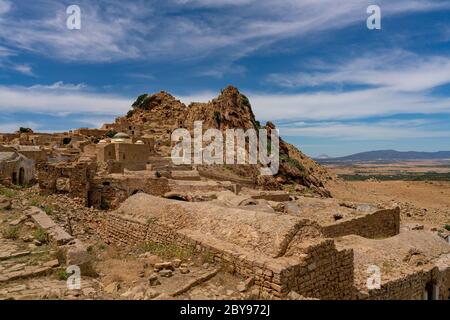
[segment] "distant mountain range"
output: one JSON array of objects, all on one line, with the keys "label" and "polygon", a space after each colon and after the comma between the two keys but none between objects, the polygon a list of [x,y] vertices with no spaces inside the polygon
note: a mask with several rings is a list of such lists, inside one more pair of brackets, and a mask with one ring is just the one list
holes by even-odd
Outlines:
[{"label": "distant mountain range", "polygon": [[446,160],[450,159],[450,151],[426,152],[418,152],[412,151],[406,152],[402,152],[394,150],[380,150],[374,151],[364,152],[342,157],[332,158],[326,158],[322,155],[314,159],[317,161],[324,164],[330,163],[353,162],[393,162],[400,161],[423,160]]}]

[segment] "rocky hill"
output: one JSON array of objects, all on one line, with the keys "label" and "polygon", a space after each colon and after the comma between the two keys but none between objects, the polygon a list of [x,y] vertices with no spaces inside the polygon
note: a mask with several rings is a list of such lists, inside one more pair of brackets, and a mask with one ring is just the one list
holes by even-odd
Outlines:
[{"label": "rocky hill", "polygon": [[[132,123],[153,131],[158,130],[162,127],[171,128],[183,127],[189,129],[193,128],[194,121],[203,121],[203,129],[215,128],[224,131],[231,128],[258,129],[263,126],[256,120],[249,99],[232,86],[227,86],[218,97],[206,103],[199,103],[195,102],[187,106],[166,92],[162,92],[151,95],[140,95],[133,105],[133,109],[128,113],[127,118]],[[292,145],[280,139],[280,166],[279,173],[274,177],[260,176],[258,166],[252,165],[220,166],[214,166],[213,170],[226,172],[251,179],[257,184],[267,189],[273,189],[292,188],[299,192],[310,192],[324,196],[331,196],[325,186],[325,182],[331,178],[327,171],[313,160],[305,155]],[[269,122],[264,126],[269,132],[276,127]]]}]

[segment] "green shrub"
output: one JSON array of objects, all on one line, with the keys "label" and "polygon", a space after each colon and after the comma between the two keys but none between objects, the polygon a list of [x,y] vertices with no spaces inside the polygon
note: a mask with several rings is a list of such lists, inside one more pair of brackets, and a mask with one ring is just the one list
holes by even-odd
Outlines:
[{"label": "green shrub", "polygon": [[201,256],[201,262],[204,263],[212,263],[214,260],[214,255],[208,250],[204,252],[203,253]]},{"label": "green shrub", "polygon": [[114,130],[110,130],[104,135],[109,138],[112,138],[118,133]]},{"label": "green shrub", "polygon": [[53,214],[53,209],[54,211],[53,207],[49,206],[45,206],[42,208],[43,210],[46,214],[51,215]]},{"label": "green shrub", "polygon": [[220,126],[222,118],[221,117],[221,113],[219,111],[215,111],[214,114],[214,118],[217,124]]},{"label": "green shrub", "polygon": [[450,224],[446,224],[444,227],[446,230],[450,231]]},{"label": "green shrub", "polygon": [[140,108],[145,99],[148,97],[148,94],[143,94],[141,95],[140,95],[137,99],[132,105],[133,108]]},{"label": "green shrub", "polygon": [[109,203],[106,199],[102,198],[101,200],[100,207],[101,210],[108,210],[110,208],[110,204]]},{"label": "green shrub", "polygon": [[12,198],[17,195],[17,192],[14,190],[8,189],[4,187],[0,186],[0,195],[2,195],[8,198]]},{"label": "green shrub", "polygon": [[241,104],[244,106],[251,108],[251,105],[249,99],[243,94],[241,94]]},{"label": "green shrub", "polygon": [[70,275],[67,273],[65,269],[61,268],[60,268],[56,270],[56,274],[59,280],[64,280],[64,281],[68,279]]},{"label": "green shrub", "polygon": [[31,133],[33,132],[31,128],[20,127],[19,130],[20,133]]},{"label": "green shrub", "polygon": [[49,236],[48,232],[45,229],[41,228],[37,228],[33,233],[34,238],[40,242],[43,243],[48,243],[49,241]]},{"label": "green shrub", "polygon": [[32,198],[30,201],[30,205],[35,207],[39,207],[40,205],[40,201],[36,198]]},{"label": "green shrub", "polygon": [[7,227],[6,229],[2,230],[2,234],[3,238],[13,240],[17,240],[19,236],[19,228],[17,227]]},{"label": "green shrub", "polygon": [[133,116],[134,112],[134,110],[129,110],[126,115],[126,118],[131,118]]}]

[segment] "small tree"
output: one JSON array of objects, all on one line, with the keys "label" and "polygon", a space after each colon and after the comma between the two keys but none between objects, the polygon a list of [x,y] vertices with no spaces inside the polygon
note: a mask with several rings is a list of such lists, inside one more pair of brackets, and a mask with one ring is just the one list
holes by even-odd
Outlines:
[{"label": "small tree", "polygon": [[140,95],[137,99],[132,105],[133,108],[139,108],[146,98],[147,98],[148,94],[143,94],[141,95]]},{"label": "small tree", "polygon": [[105,137],[112,138],[118,133],[114,130],[109,130],[105,135],[107,136]]},{"label": "small tree", "polygon": [[21,127],[19,129],[20,134],[21,133],[31,133],[33,132],[31,128]]}]

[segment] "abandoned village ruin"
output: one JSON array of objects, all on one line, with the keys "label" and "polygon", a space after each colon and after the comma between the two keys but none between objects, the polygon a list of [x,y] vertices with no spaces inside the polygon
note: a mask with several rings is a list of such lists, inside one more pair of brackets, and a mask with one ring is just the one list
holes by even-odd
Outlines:
[{"label": "abandoned village ruin", "polygon": [[[105,244],[129,251],[143,244],[174,245],[197,254],[208,253],[211,264],[222,266],[220,271],[241,279],[245,285],[241,292],[251,292],[256,299],[450,299],[450,244],[441,234],[418,226],[402,224],[399,208],[382,208],[373,204],[345,202],[335,199],[327,189],[327,182],[334,178],[323,167],[280,138],[280,167],[276,176],[260,176],[258,165],[174,165],[171,160],[171,133],[178,128],[193,130],[194,121],[203,121],[203,127],[221,130],[236,128],[257,130],[263,126],[255,119],[249,100],[234,87],[229,86],[215,99],[207,103],[192,103],[188,107],[166,92],[139,96],[128,114],[98,129],[83,128],[63,133],[45,134],[25,130],[21,132],[0,134],[0,185],[13,189],[19,186],[35,186],[40,196],[75,200],[85,210],[96,213],[95,220],[88,214],[78,214],[74,208],[70,214],[74,222],[61,224],[37,204],[25,205],[17,202],[24,218],[15,225],[25,224],[28,218],[48,231],[52,242],[65,253],[65,258],[37,269],[26,266],[19,270],[12,270],[1,262],[13,260],[19,249],[0,252],[0,299],[12,293],[3,287],[18,278],[25,267],[28,277],[58,265],[89,263],[86,245],[75,236],[76,223],[86,223],[91,226],[92,236],[102,240]],[[168,271],[185,270],[187,266],[163,266],[155,264],[151,282],[168,275]],[[381,284],[375,288],[368,286],[370,265],[381,269]],[[17,205],[0,194],[0,216]],[[16,244],[0,237],[0,248],[13,248]],[[276,128],[269,121],[264,127],[270,131]],[[143,295],[137,298],[157,298],[158,295]]]}]

